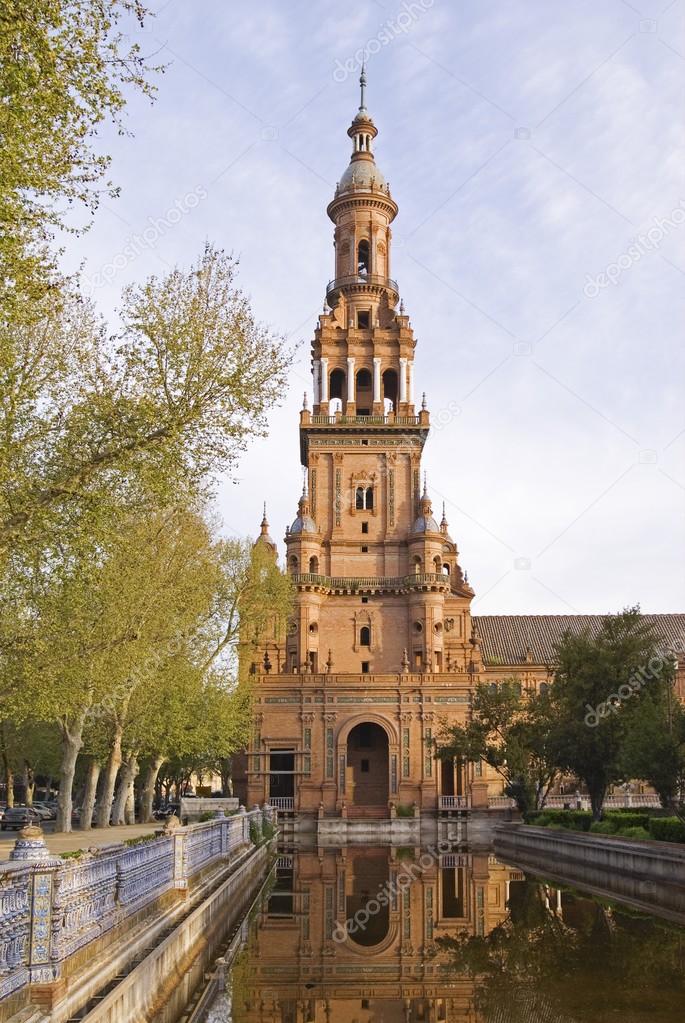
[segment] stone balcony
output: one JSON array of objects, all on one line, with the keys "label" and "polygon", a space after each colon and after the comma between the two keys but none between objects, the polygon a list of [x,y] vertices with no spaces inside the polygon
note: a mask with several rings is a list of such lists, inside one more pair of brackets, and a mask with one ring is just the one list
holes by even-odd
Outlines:
[{"label": "stone balcony", "polygon": [[448,593],[452,590],[450,576],[440,573],[417,573],[396,577],[371,576],[367,577],[332,577],[308,573],[298,573],[291,577],[298,589],[340,595],[381,593],[389,592],[402,594],[415,591]]}]

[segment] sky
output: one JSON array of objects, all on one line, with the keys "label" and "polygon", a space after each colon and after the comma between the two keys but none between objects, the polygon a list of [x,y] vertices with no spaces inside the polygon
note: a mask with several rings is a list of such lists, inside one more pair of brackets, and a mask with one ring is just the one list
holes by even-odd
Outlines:
[{"label": "sky", "polygon": [[368,57],[367,105],[379,130],[374,153],[400,209],[393,227],[392,269],[416,334],[415,391],[425,391],[434,426],[422,459],[435,509],[444,499],[452,536],[476,593],[475,613],[604,613],[639,603],[645,612],[685,611],[685,428],[683,330],[685,307],[685,154],[682,102],[685,79],[684,0],[374,0],[309,0],[153,0],[154,17],[139,35],[143,50],[167,66],[154,103],[132,95],[126,115],[126,136],[104,128],[101,144],[112,157],[111,175],[122,194],[103,203],[88,234],[68,240],[65,265],[83,268],[84,289],[114,326],[122,287],[196,260],[207,239],[240,257],[240,282],[260,319],[299,346],[289,388],[269,417],[269,437],[253,441],[232,479],[218,480],[217,505],[228,533],[255,536],[266,499],[271,530],[283,555],[285,526],[294,519],[302,478],[298,446],[298,415],[305,389],[311,397],[310,342],[333,266],[332,225],[324,212],[351,154],[346,130],[358,107],[359,60]]}]

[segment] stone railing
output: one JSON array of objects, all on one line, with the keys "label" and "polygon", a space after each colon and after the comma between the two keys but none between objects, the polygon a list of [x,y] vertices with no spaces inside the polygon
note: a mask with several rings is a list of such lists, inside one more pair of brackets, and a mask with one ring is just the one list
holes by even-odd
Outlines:
[{"label": "stone railing", "polygon": [[[604,809],[621,808],[660,808],[661,804],[659,798],[656,794],[638,794],[628,793],[606,797],[603,804]],[[545,808],[552,809],[560,809],[564,808],[590,810],[592,806],[588,795],[565,794],[567,795],[547,795],[545,802]],[[504,796],[491,796],[488,800],[489,808],[495,809],[506,808],[514,808],[516,804],[514,799]]]},{"label": "stone railing", "polygon": [[329,414],[321,413],[312,413],[309,421],[312,426],[362,426],[366,427],[381,426],[423,426],[420,415],[377,414],[363,415],[348,415],[341,412]]},{"label": "stone railing", "polygon": [[332,577],[311,573],[294,573],[291,578],[296,586],[312,586],[322,590],[331,591],[353,592],[371,590],[406,590],[437,587],[444,590],[451,590],[450,576],[442,573],[414,573],[399,577],[384,577],[380,576],[362,577]]},{"label": "stone railing", "polygon": [[461,795],[438,795],[438,806],[439,810],[461,810],[469,808],[469,797]]},{"label": "stone railing", "polygon": [[246,850],[251,844],[251,824],[261,833],[264,822],[276,823],[277,810],[267,805],[246,813],[244,808],[229,818],[220,813],[213,821],[182,827],[174,817],[154,838],[131,845],[112,845],[68,859],[50,855],[40,829],[31,827],[21,832],[8,862],[0,864],[0,1000],[30,984],[50,984],[62,977],[65,960],[170,891],[188,889],[199,874]]}]

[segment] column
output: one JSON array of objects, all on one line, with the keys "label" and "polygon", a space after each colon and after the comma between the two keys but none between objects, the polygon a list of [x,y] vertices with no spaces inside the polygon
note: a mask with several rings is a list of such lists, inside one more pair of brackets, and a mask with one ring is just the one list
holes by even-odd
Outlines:
[{"label": "column", "polygon": [[327,403],[329,399],[329,390],[328,367],[328,358],[322,357],[320,361],[321,371],[320,403]]},{"label": "column", "polygon": [[381,364],[381,357],[373,357],[373,403],[381,403],[381,374],[380,370]]},{"label": "column", "polygon": [[347,399],[348,403],[353,403],[355,400],[355,375],[354,371],[355,365],[355,357],[347,357]]},{"label": "column", "polygon": [[312,368],[313,378],[313,403],[315,406],[319,404],[320,400],[320,363],[318,359],[314,359]]},{"label": "column", "polygon": [[399,396],[400,403],[407,403],[407,358],[399,358],[400,367],[399,388],[400,391]]},{"label": "column", "polygon": [[409,404],[414,404],[413,369],[413,361],[409,360],[407,363],[407,383],[408,397],[407,399]]}]

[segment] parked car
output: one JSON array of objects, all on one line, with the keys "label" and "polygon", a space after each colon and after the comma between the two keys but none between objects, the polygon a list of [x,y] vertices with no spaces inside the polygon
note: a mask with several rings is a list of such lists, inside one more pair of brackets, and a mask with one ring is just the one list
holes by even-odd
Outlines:
[{"label": "parked car", "polygon": [[19,830],[31,824],[36,824],[40,825],[42,819],[38,812],[31,807],[25,806],[14,806],[6,809],[0,824],[0,829],[5,830]]},{"label": "parked car", "polygon": [[50,820],[56,819],[57,811],[56,803],[54,804],[44,801],[36,801],[34,800],[32,805],[40,813],[45,815],[45,819]]}]

